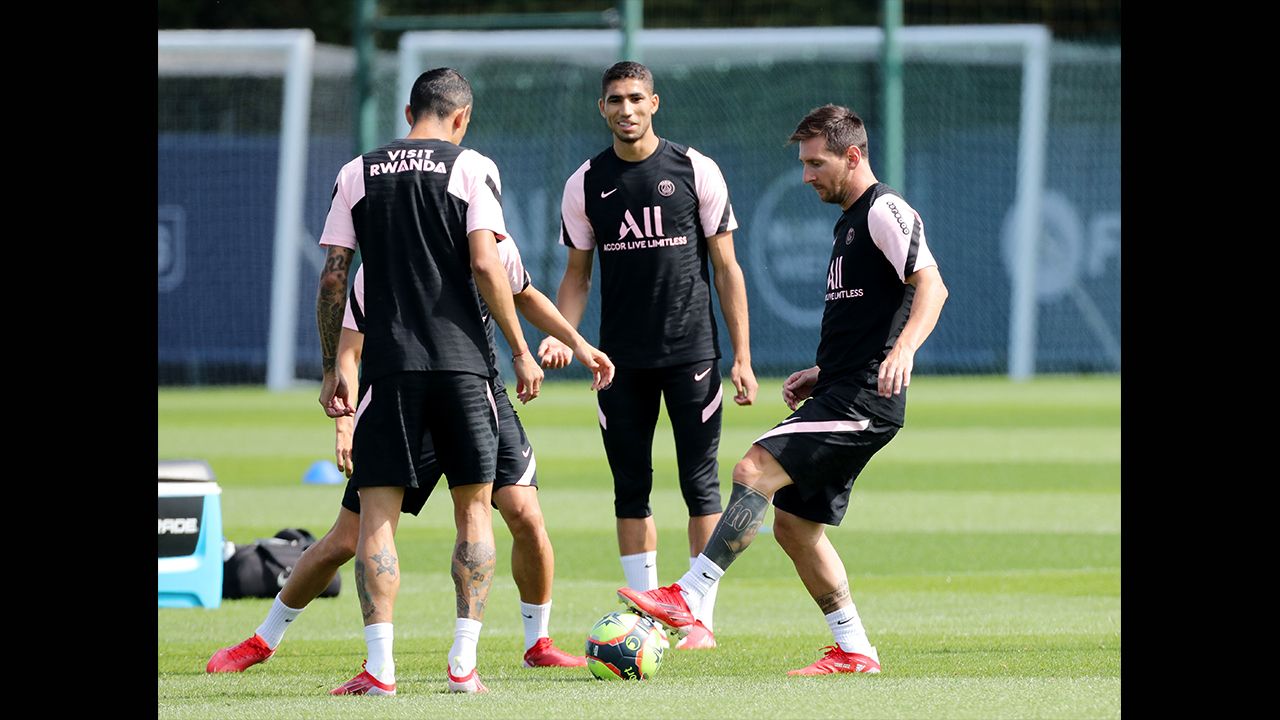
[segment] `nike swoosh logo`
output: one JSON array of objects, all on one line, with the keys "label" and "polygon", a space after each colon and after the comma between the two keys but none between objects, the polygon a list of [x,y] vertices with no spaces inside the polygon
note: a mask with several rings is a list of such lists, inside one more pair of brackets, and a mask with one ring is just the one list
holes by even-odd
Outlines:
[{"label": "nike swoosh logo", "polygon": [[607,192],[602,191],[600,196],[602,199],[607,197],[617,191],[617,187]]},{"label": "nike swoosh logo", "polygon": [[522,456],[526,458],[530,456],[529,455],[531,451],[531,446],[526,448],[526,449],[522,451]]},{"label": "nike swoosh logo", "polygon": [[797,417],[792,417],[785,420],[778,424],[786,424],[786,423],[801,419],[799,416],[795,416]]},{"label": "nike swoosh logo", "polygon": [[643,566],[646,568],[651,568],[655,566],[654,564],[647,564]]},{"label": "nike swoosh logo", "polygon": [[707,579],[710,580],[714,581],[714,578],[713,578],[704,572],[701,572],[702,576]]},{"label": "nike swoosh logo", "polygon": [[840,621],[837,621],[837,625],[842,625],[850,621],[853,618],[851,618]]},{"label": "nike swoosh logo", "polygon": [[708,368],[700,373],[695,373],[693,377],[695,381],[699,381],[705,377],[709,373],[711,369],[709,366]]},{"label": "nike swoosh logo", "polygon": [[526,615],[522,613],[523,617],[527,619],[532,619],[533,617],[534,616],[528,615]]}]

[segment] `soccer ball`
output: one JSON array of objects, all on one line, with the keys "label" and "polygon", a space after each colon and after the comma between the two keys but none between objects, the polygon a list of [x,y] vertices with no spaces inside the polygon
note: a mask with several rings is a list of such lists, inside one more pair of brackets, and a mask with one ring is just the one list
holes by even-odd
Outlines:
[{"label": "soccer ball", "polygon": [[587,667],[597,679],[610,680],[644,680],[652,678],[658,671],[665,651],[669,644],[663,634],[661,627],[650,619],[628,611],[611,612],[602,618],[594,625],[586,644]]}]

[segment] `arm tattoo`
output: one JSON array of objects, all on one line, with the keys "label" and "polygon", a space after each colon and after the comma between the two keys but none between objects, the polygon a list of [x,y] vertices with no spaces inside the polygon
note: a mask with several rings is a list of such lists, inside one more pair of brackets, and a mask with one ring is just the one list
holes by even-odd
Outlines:
[{"label": "arm tattoo", "polygon": [[461,541],[455,546],[451,572],[455,585],[457,605],[457,617],[482,620],[486,602],[495,569],[496,554],[494,546],[482,543],[475,543]]},{"label": "arm tattoo", "polygon": [[335,369],[338,340],[341,332],[346,300],[348,270],[355,251],[344,247],[329,246],[327,260],[321,274],[316,304],[317,324],[321,346],[323,370],[330,373]]},{"label": "arm tattoo", "polygon": [[829,614],[848,604],[850,599],[850,593],[847,580],[834,590],[830,592],[815,598],[815,600],[824,614]]},{"label": "arm tattoo", "polygon": [[392,578],[396,577],[397,573],[397,558],[392,554],[384,543],[382,550],[378,553],[369,557],[377,564],[375,575],[380,575],[385,572],[389,573]]},{"label": "arm tattoo", "polygon": [[376,612],[376,607],[373,602],[367,591],[365,583],[365,566],[363,562],[357,558],[354,564],[354,568],[357,593],[359,600],[363,617],[366,621]]},{"label": "arm tattoo", "polygon": [[734,483],[730,501],[716,527],[703,552],[706,556],[722,569],[726,569],[753,541],[766,513],[769,501],[764,495],[753,489],[738,483]]}]

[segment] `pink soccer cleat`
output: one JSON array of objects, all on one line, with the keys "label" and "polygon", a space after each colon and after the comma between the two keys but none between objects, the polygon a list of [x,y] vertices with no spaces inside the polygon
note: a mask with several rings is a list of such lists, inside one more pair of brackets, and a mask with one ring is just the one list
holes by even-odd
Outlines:
[{"label": "pink soccer cleat", "polygon": [[457,677],[452,673],[451,668],[447,668],[448,686],[448,691],[455,693],[483,693],[488,692],[487,688],[481,681],[475,667],[470,673],[463,677]]},{"label": "pink soccer cleat", "polygon": [[347,682],[330,691],[330,695],[355,695],[392,696],[396,695],[396,684],[385,684],[379,681],[364,668],[367,663],[367,659],[362,665],[362,672]]},{"label": "pink soccer cleat", "polygon": [[548,637],[544,637],[537,640],[535,644],[527,650],[524,656],[524,666],[529,668],[538,667],[582,667],[587,665],[587,659],[583,656],[572,655],[554,646],[552,640]]},{"label": "pink soccer cleat", "polygon": [[640,613],[648,616],[672,630],[685,634],[691,630],[690,626],[695,622],[693,615],[681,592],[681,587],[677,582],[671,585],[647,591],[637,591],[625,586],[617,591],[620,600]]},{"label": "pink soccer cleat", "polygon": [[871,655],[845,652],[836,645],[821,648],[826,652],[823,658],[804,668],[790,671],[786,674],[790,676],[801,676],[843,673],[865,673],[876,674],[881,672],[881,668],[875,648],[871,648]]},{"label": "pink soccer cleat", "polygon": [[714,635],[701,621],[697,620],[689,627],[689,633],[678,641],[675,647],[679,650],[691,650],[714,649],[717,645]]},{"label": "pink soccer cleat", "polygon": [[263,662],[273,656],[274,652],[260,636],[255,633],[252,637],[234,646],[222,648],[215,652],[207,664],[206,669],[207,673],[228,672],[241,672],[249,667]]}]

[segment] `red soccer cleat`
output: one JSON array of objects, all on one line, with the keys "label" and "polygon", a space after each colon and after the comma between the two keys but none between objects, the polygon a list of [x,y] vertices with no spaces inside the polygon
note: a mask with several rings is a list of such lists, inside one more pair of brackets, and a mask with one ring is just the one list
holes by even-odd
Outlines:
[{"label": "red soccer cleat", "polygon": [[826,653],[823,658],[804,668],[787,672],[788,676],[801,676],[843,673],[868,673],[873,674],[880,673],[881,669],[875,648],[872,647],[870,656],[858,653],[845,652],[836,645],[823,647]]},{"label": "red soccer cleat", "polygon": [[690,609],[681,593],[681,586],[677,583],[647,591],[637,591],[625,586],[617,591],[620,600],[642,614],[649,616],[669,629],[676,632],[693,624],[695,620]]},{"label": "red soccer cleat", "polygon": [[447,667],[448,687],[448,692],[459,693],[483,693],[488,692],[487,688],[481,681],[475,668],[466,676],[460,678],[452,674],[451,668]]},{"label": "red soccer cleat", "polygon": [[689,626],[689,632],[674,646],[679,650],[691,650],[714,649],[717,645],[714,635],[701,621],[695,620],[692,626]]},{"label": "red soccer cleat", "polygon": [[256,632],[252,637],[236,645],[220,649],[213,654],[206,667],[206,672],[210,673],[223,672],[241,672],[250,667],[265,661],[273,656],[274,652]]},{"label": "red soccer cleat", "polygon": [[367,660],[362,663],[362,672],[347,682],[330,691],[330,695],[357,695],[392,696],[396,695],[396,684],[385,684],[379,681],[363,668],[367,665]]},{"label": "red soccer cleat", "polygon": [[527,650],[524,656],[524,666],[529,668],[538,667],[585,667],[588,660],[583,656],[572,655],[554,646],[552,640],[548,637],[542,637],[531,647]]}]

